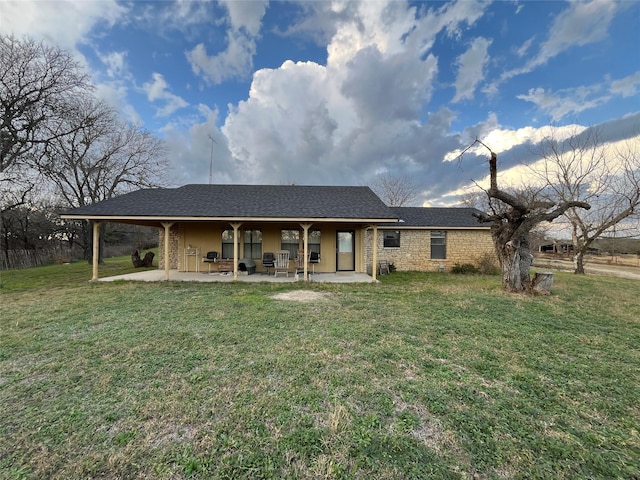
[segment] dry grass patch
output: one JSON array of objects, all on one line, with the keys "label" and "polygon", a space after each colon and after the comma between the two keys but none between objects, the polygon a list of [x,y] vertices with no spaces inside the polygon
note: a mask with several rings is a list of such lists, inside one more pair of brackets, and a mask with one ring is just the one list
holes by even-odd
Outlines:
[{"label": "dry grass patch", "polygon": [[298,302],[309,303],[326,300],[330,298],[332,294],[326,292],[322,292],[307,290],[295,290],[287,292],[281,292],[277,294],[271,296],[271,298],[278,300],[283,300],[294,301]]}]

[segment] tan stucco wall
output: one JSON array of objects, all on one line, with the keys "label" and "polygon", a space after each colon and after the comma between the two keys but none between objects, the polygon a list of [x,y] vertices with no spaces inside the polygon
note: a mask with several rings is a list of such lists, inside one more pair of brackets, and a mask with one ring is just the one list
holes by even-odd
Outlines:
[{"label": "tan stucco wall", "polygon": [[[446,259],[431,259],[431,249],[430,230],[400,230],[400,248],[384,248],[383,231],[379,229],[377,238],[378,260],[387,260],[393,263],[398,271],[439,271],[441,264],[447,272],[455,264],[471,263],[476,265],[479,258],[485,255],[490,255],[495,258],[495,252],[489,230],[446,230]],[[365,252],[366,263],[370,265],[372,254],[372,243],[373,231],[368,230]]]},{"label": "tan stucco wall", "polygon": [[[207,251],[217,251],[221,256],[222,252],[222,231],[231,228],[228,224],[199,222],[182,222],[174,225],[170,230],[170,255],[171,261],[170,268],[184,271],[184,250],[187,246],[198,247],[200,251],[200,270],[207,270],[207,265],[201,262]],[[315,224],[310,228],[321,230],[321,256],[320,263],[315,265],[314,270],[318,272],[336,272],[336,231],[341,230],[353,230],[355,234],[355,272],[362,272],[366,270],[364,255],[365,232],[362,225],[350,225],[327,223]],[[298,224],[247,224],[242,225],[239,233],[242,240],[243,229],[260,229],[262,233],[262,252],[275,252],[281,248],[281,229],[302,229]],[[160,242],[158,263],[159,268],[164,268],[164,230],[160,228],[159,233]],[[265,271],[261,264],[261,259],[255,259],[257,272]],[[239,259],[244,257],[244,245],[241,239],[239,249]],[[194,271],[194,257],[188,257],[189,270]],[[294,263],[292,258],[290,271],[294,271]],[[302,250],[302,232],[301,230],[300,246]]]}]

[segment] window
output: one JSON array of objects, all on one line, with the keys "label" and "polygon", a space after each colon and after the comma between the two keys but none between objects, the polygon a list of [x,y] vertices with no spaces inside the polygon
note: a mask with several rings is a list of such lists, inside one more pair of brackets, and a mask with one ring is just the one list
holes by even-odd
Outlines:
[{"label": "window", "polygon": [[320,255],[321,234],[320,230],[309,230],[308,237],[308,247],[309,253],[314,252]]},{"label": "window", "polygon": [[431,259],[446,259],[446,231],[431,231]]},{"label": "window", "polygon": [[234,243],[234,234],[233,230],[224,230],[222,233],[222,258],[228,259],[229,258],[233,258],[234,248],[233,241]]},{"label": "window", "polygon": [[262,232],[259,230],[244,230],[244,258],[258,259],[262,259]]},{"label": "window", "polygon": [[299,230],[281,230],[281,250],[289,250],[290,254],[290,258],[297,258],[297,253],[299,249],[299,242],[300,234]]},{"label": "window", "polygon": [[400,231],[387,231],[383,231],[384,239],[384,247],[400,247]]}]

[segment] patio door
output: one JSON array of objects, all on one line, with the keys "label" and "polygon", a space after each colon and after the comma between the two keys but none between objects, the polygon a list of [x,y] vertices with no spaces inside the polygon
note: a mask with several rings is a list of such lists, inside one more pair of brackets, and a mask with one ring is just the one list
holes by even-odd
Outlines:
[{"label": "patio door", "polygon": [[355,231],[337,231],[337,235],[336,242],[337,246],[336,253],[336,267],[337,271],[355,271]]}]

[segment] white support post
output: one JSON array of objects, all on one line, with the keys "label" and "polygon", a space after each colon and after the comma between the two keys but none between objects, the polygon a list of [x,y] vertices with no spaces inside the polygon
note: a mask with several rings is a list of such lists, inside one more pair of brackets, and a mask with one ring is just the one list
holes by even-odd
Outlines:
[{"label": "white support post", "polygon": [[303,280],[308,282],[308,261],[309,255],[308,248],[308,235],[309,229],[312,224],[310,223],[302,223],[301,226],[303,229],[303,266],[304,264],[303,271]]},{"label": "white support post", "polygon": [[97,281],[98,279],[99,250],[100,234],[100,230],[101,222],[93,221],[93,246],[92,269],[92,281]]},{"label": "white support post", "polygon": [[169,256],[170,254],[170,244],[169,246],[170,238],[170,228],[175,224],[172,222],[163,222],[162,225],[164,228],[164,280],[167,281],[169,280],[170,260]]},{"label": "white support post", "polygon": [[243,223],[230,223],[234,231],[234,252],[233,271],[234,281],[238,281],[238,255],[239,251],[238,246],[239,237],[238,235],[239,229]]},{"label": "white support post", "polygon": [[377,278],[377,267],[378,259],[377,261],[378,246],[377,241],[378,243],[378,232],[377,225],[374,224],[372,230],[373,239],[372,240],[372,281],[375,282]]}]

